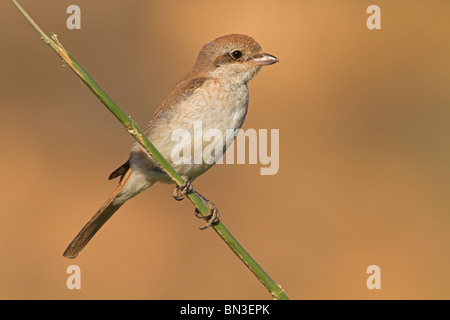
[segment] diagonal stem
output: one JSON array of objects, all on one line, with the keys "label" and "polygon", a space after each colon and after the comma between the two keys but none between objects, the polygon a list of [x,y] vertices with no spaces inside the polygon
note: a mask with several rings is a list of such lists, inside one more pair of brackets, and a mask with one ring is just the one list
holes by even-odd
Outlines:
[{"label": "diagonal stem", "polygon": [[[108,109],[122,124],[125,128],[138,142],[156,161],[174,182],[177,186],[182,186],[184,182],[182,178],[149,140],[143,132],[134,121],[121,110],[115,103],[95,82],[89,75],[76,61],[62,45],[59,41],[55,33],[49,38],[18,3],[16,0],[12,0],[13,3],[27,20],[39,34],[42,40],[52,48],[66,63]],[[273,281],[270,277],[246,251],[220,221],[212,225],[212,226],[217,233],[240,259],[254,274],[268,290],[275,299],[284,300],[289,299],[283,289]],[[209,215],[209,209],[201,198],[195,192],[191,192],[186,195],[204,217]]]}]

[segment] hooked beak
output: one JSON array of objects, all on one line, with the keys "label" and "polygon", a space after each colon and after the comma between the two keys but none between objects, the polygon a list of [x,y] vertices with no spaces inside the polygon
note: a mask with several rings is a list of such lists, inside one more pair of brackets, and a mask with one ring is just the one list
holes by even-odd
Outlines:
[{"label": "hooked beak", "polygon": [[262,53],[252,58],[250,61],[257,65],[270,65],[279,62],[279,60],[274,56],[270,54],[264,53]]}]

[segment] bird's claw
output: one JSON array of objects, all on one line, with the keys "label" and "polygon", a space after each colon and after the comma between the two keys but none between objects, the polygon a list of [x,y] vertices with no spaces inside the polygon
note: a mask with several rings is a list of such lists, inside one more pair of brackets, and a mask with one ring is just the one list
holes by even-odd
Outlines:
[{"label": "bird's claw", "polygon": [[193,191],[193,187],[191,181],[189,177],[183,177],[184,181],[184,183],[180,186],[177,185],[173,192],[173,198],[178,201],[180,201],[184,199],[187,194]]},{"label": "bird's claw", "polygon": [[207,220],[207,224],[203,227],[198,229],[203,230],[218,222],[220,214],[216,206],[211,202],[193,189],[191,181],[189,177],[183,177],[184,183],[180,186],[177,185],[173,192],[173,196],[175,200],[179,201],[183,200],[188,193],[193,192],[202,199],[205,204],[208,208],[210,212],[206,215],[203,215],[196,207],[195,211],[195,217]]},{"label": "bird's claw", "polygon": [[208,200],[203,198],[207,207],[208,207],[209,211],[208,215],[203,216],[198,209],[197,207],[195,210],[195,216],[198,218],[204,219],[208,221],[206,225],[203,227],[198,228],[201,230],[204,230],[211,226],[219,221],[220,214],[217,208],[213,203]]}]

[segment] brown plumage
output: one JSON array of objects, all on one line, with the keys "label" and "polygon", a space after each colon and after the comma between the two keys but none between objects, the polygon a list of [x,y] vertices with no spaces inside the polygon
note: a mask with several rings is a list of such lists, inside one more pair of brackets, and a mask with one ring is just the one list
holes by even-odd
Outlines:
[{"label": "brown plumage", "polygon": [[[263,52],[259,44],[250,36],[234,34],[218,38],[203,47],[192,70],[180,81],[161,103],[154,116],[145,129],[145,134],[166,159],[172,164],[179,174],[193,180],[208,170],[213,165],[204,161],[200,164],[193,161],[186,163],[174,163],[171,158],[171,152],[178,142],[172,139],[173,133],[180,129],[190,132],[192,137],[194,122],[201,121],[204,130],[211,129],[219,130],[224,136],[227,129],[240,129],[246,116],[248,104],[248,91],[247,84],[259,70],[261,66],[272,64],[279,61],[275,57]],[[147,153],[143,150],[139,144],[135,143],[131,150],[129,160],[109,175],[109,179],[120,177],[119,184],[113,193],[103,205],[68,246],[63,255],[68,258],[75,258],[95,234],[114,213],[128,200],[158,182],[172,182]],[[224,141],[219,147],[225,149],[232,141]]]}]

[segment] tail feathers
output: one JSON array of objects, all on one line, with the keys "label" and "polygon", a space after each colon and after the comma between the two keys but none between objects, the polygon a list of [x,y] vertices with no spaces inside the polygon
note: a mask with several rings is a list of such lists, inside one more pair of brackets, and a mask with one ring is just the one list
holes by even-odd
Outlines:
[{"label": "tail feathers", "polygon": [[110,175],[108,179],[111,180],[116,178],[120,176],[120,181],[122,181],[126,174],[130,169],[130,165],[129,161],[127,161],[113,172]]},{"label": "tail feathers", "polygon": [[97,232],[109,219],[123,204],[125,202],[118,203],[114,201],[119,193],[122,189],[129,178],[131,174],[132,170],[130,169],[125,173],[124,173],[119,184],[111,196],[104,204],[88,222],[79,233],[73,240],[66,249],[62,255],[67,258],[72,259],[76,258],[80,252],[88,243],[91,239]]}]

